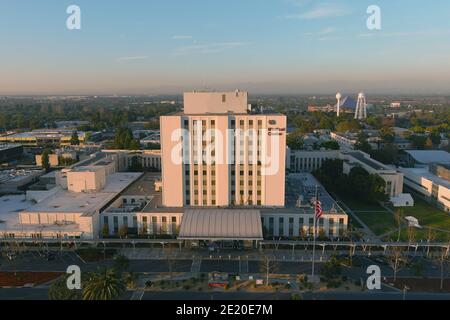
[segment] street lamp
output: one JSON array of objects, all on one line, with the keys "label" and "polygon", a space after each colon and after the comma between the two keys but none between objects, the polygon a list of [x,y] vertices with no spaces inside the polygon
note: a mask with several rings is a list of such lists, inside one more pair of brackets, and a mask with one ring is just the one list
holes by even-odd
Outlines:
[{"label": "street lamp", "polygon": [[403,291],[403,301],[406,301],[406,294],[409,289],[410,291],[410,288],[405,285]]}]

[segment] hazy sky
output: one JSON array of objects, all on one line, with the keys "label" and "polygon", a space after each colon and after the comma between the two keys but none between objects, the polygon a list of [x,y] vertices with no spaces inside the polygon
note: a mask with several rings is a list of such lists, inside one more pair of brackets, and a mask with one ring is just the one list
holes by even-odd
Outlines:
[{"label": "hazy sky", "polygon": [[[378,93],[450,93],[450,1],[446,0],[183,0],[70,0],[0,0],[0,94],[141,94],[174,93],[192,89],[241,89],[256,93],[332,93],[336,91]],[[367,7],[372,4],[380,5],[382,16],[382,31],[371,31],[366,28]],[[82,30],[69,31],[66,27],[67,8],[71,3],[81,7]]]}]

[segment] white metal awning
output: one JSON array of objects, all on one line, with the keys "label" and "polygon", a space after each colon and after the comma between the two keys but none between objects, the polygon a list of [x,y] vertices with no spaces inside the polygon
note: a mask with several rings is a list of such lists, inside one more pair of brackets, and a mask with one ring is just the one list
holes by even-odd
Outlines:
[{"label": "white metal awning", "polygon": [[261,221],[261,215],[259,210],[233,209],[187,209],[184,214],[182,220],[179,238],[181,240],[199,240],[220,241],[243,240],[253,241],[258,240],[263,240],[262,226]]}]

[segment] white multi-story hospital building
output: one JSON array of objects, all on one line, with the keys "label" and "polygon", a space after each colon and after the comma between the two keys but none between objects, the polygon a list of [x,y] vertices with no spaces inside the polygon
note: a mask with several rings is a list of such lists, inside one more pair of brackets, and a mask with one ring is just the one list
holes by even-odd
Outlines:
[{"label": "white multi-story hospital building", "polygon": [[[318,189],[324,211],[324,215],[318,223],[319,231],[325,236],[332,238],[340,237],[347,229],[348,217],[311,174],[304,172],[286,176],[286,117],[282,114],[254,112],[249,105],[247,92],[236,91],[232,92],[186,92],[183,112],[161,117],[161,154],[150,154],[105,151],[94,155],[89,159],[55,175],[55,187],[42,191],[30,191],[25,195],[5,196],[0,198],[0,231],[4,237],[17,238],[61,238],[98,239],[112,237],[135,237],[143,239],[154,237],[175,237],[184,241],[229,242],[239,242],[251,245],[266,238],[290,239],[312,235],[314,211],[313,200]],[[121,171],[127,170],[133,157],[142,160],[145,168],[161,168],[161,173],[130,173]]]}]

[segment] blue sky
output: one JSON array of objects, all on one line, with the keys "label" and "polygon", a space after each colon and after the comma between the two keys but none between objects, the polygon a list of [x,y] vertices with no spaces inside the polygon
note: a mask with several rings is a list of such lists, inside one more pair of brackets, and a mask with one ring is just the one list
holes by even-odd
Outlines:
[{"label": "blue sky", "polygon": [[[132,0],[128,1],[110,0],[0,0],[0,94],[137,94],[176,93],[192,89],[229,89],[240,88],[255,93],[331,93],[337,91],[379,93],[450,93],[450,1],[446,0],[237,0]],[[66,27],[66,8],[73,3],[81,7],[82,30],[69,32]],[[382,17],[382,31],[369,31],[366,26],[367,7],[373,4],[380,6]]]}]

